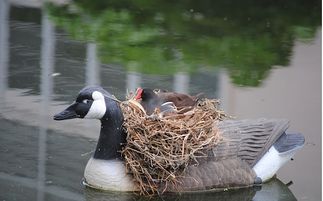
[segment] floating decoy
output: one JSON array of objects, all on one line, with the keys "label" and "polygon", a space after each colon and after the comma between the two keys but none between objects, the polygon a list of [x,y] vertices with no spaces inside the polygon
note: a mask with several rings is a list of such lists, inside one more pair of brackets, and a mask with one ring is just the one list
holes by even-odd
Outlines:
[{"label": "floating decoy", "polygon": [[[188,166],[181,180],[181,185],[176,189],[170,186],[165,191],[174,191],[187,192],[249,187],[254,185],[258,185],[271,179],[282,166],[293,157],[296,151],[303,147],[305,141],[303,134],[293,133],[286,133],[289,123],[286,119],[253,119],[248,120],[225,120],[214,124],[220,132],[223,139],[214,147],[205,160],[196,165]],[[84,181],[87,186],[97,189],[116,191],[136,191],[138,188],[131,175],[126,172],[125,165],[125,161],[120,153],[122,148],[122,144],[126,143],[126,134],[122,128],[123,120],[123,114],[119,104],[111,94],[99,86],[84,87],[79,93],[74,103],[58,114],[54,115],[54,120],[63,120],[76,118],[97,119],[101,121],[101,129],[100,134],[94,154],[89,160],[85,168],[84,175]]]}]

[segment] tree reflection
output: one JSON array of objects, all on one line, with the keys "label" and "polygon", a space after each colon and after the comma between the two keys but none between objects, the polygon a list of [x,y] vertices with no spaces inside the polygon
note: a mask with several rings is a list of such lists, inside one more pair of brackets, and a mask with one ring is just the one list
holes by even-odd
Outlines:
[{"label": "tree reflection", "polygon": [[221,2],[209,0],[200,1],[182,0],[174,2],[168,1],[149,1],[133,0],[112,1],[98,0],[94,1],[88,0],[75,0],[72,4],[60,6],[50,4],[46,5],[52,20],[60,27],[67,31],[74,39],[94,42],[98,44],[100,60],[104,63],[113,63],[120,64],[128,70],[135,70],[142,73],[157,74],[173,74],[177,72],[193,72],[198,68],[214,68],[224,67],[228,70],[233,83],[243,86],[257,86],[265,79],[271,68],[275,65],[285,66],[289,64],[289,58],[292,52],[292,48],[295,40],[309,41],[313,39],[317,28],[321,23],[321,2],[300,0],[292,1],[273,1],[269,0],[261,1],[252,0],[236,2],[231,0]]}]

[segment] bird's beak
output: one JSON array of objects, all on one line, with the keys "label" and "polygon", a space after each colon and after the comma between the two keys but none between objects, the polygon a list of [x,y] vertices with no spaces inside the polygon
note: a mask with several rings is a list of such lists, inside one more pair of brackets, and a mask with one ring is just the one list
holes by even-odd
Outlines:
[{"label": "bird's beak", "polygon": [[141,99],[142,93],[143,90],[140,88],[139,87],[136,91],[136,95],[134,99],[137,100]]},{"label": "bird's beak", "polygon": [[57,114],[55,114],[53,118],[55,119],[53,120],[64,120],[77,118],[80,116],[76,113],[75,109],[77,105],[76,101],[75,103],[74,103],[61,112]]},{"label": "bird's beak", "polygon": [[137,100],[141,99],[141,95],[139,94],[137,94],[134,99]]}]

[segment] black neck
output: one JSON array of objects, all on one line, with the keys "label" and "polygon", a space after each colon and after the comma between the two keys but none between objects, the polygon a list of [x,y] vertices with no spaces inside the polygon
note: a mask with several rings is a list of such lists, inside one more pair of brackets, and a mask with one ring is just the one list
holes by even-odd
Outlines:
[{"label": "black neck", "polygon": [[101,120],[101,128],[100,135],[95,152],[93,157],[97,159],[101,159],[108,160],[114,159],[121,158],[121,152],[122,146],[126,141],[126,133],[124,133],[122,126],[123,120],[123,116],[119,106],[114,102],[112,102],[116,104],[107,104],[106,107],[109,108],[104,116]]}]

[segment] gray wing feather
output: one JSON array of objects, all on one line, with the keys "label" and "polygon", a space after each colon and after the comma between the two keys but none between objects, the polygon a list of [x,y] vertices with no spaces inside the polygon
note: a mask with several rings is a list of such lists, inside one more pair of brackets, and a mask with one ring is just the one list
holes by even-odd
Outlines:
[{"label": "gray wing feather", "polygon": [[229,158],[233,158],[237,157],[247,162],[252,168],[256,163],[269,149],[281,135],[285,132],[289,125],[289,121],[282,119],[257,119],[255,120],[230,120],[219,122],[218,121],[217,125],[221,134],[222,138],[221,142],[213,149],[213,156],[218,160]]},{"label": "gray wing feather", "polygon": [[208,155],[208,158],[201,158],[198,164],[188,166],[182,176],[178,178],[181,185],[167,185],[167,191],[191,191],[216,189],[236,187],[243,187],[253,185],[256,178],[256,175],[252,168],[253,166],[261,157],[287,129],[288,125],[288,120],[255,119],[255,120],[240,120],[242,121],[232,120],[217,122],[216,125],[220,132],[221,140]]}]

